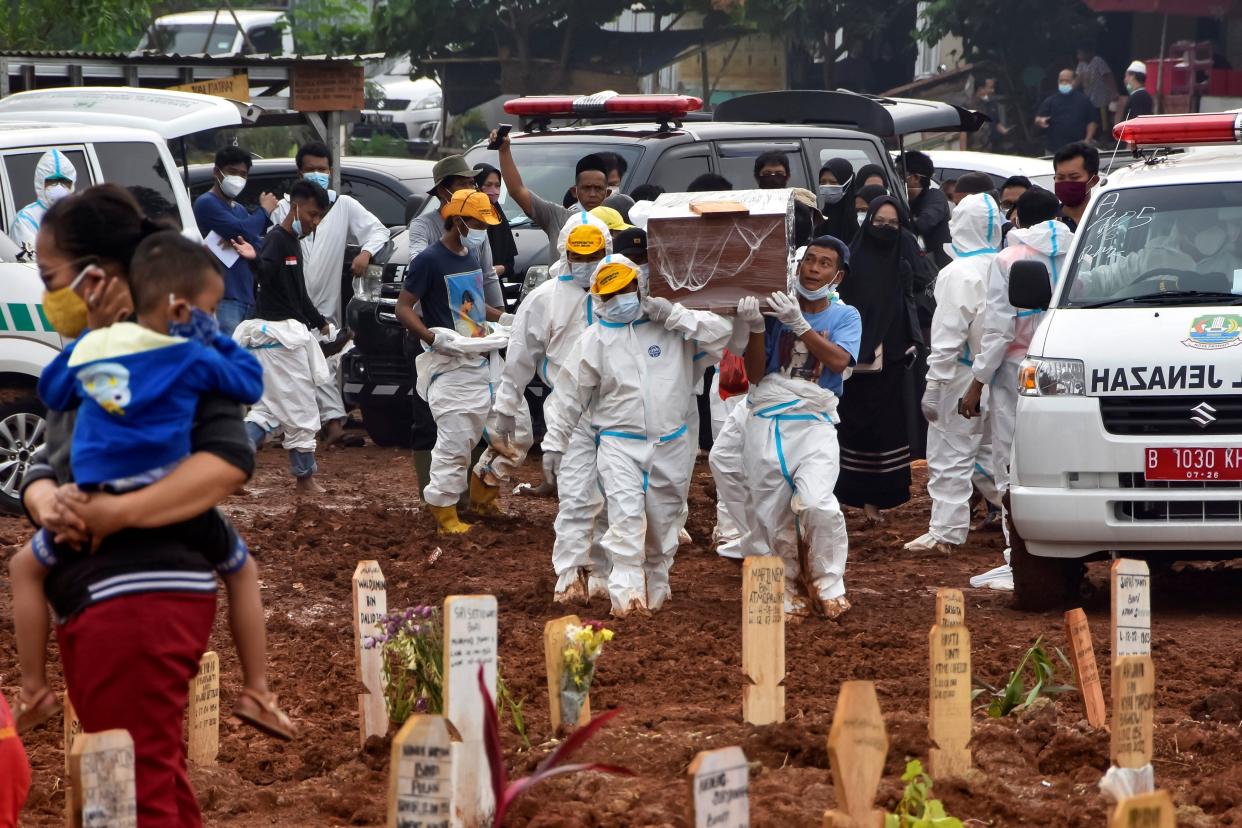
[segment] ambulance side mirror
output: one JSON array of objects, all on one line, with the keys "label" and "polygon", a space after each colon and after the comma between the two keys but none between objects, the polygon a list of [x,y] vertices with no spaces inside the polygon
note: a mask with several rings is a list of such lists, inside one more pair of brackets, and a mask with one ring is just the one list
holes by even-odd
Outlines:
[{"label": "ambulance side mirror", "polygon": [[1052,287],[1047,268],[1042,262],[1031,260],[1023,260],[1014,263],[1010,268],[1009,295],[1010,304],[1019,309],[1034,310],[1045,310],[1049,307],[1052,296]]}]

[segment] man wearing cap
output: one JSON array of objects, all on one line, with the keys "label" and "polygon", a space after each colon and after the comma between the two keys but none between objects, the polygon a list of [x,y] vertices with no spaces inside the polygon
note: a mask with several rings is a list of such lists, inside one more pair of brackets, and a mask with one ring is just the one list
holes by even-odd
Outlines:
[{"label": "man wearing cap", "polygon": [[[559,433],[566,436],[560,441],[546,437],[543,446],[543,468],[545,479],[556,486],[560,502],[556,520],[552,561],[558,579],[554,599],[559,603],[584,603],[592,591],[602,597],[606,594],[607,562],[601,551],[592,556],[595,523],[603,508],[596,471],[594,435],[587,420],[557,426],[564,389],[574,383],[562,373],[582,332],[596,321],[594,301],[589,292],[594,268],[611,251],[612,240],[605,224],[593,215],[581,211],[565,223],[558,238],[559,260],[551,266],[549,278],[525,298],[516,312],[504,370],[495,396],[496,431],[503,436],[513,433],[526,386],[536,373],[550,390],[543,407],[548,434]],[[531,443],[522,444],[515,436],[512,440],[524,454]]]},{"label": "man wearing cap", "polygon": [[[503,312],[478,300],[484,291],[478,256],[479,242],[499,220],[487,195],[465,187],[454,192],[439,212],[443,228],[440,239],[415,257],[397,301],[396,317],[421,343],[424,354],[418,358],[419,393],[426,401],[436,425],[436,439],[431,454],[431,468],[422,495],[443,534],[466,533],[471,526],[460,521],[455,504],[466,491],[470,453],[482,435],[491,406],[492,360],[500,359],[465,348],[458,330],[464,314],[470,318],[471,328],[486,334],[486,321],[505,321]],[[494,512],[498,488],[487,484],[476,473],[469,476],[470,503],[477,513]],[[497,462],[496,477],[504,478],[509,470]]]},{"label": "man wearing cap", "polygon": [[577,202],[568,207],[549,201],[526,187],[512,155],[511,140],[507,135],[501,137],[493,130],[489,141],[499,144],[498,160],[505,186],[515,201],[532,221],[546,233],[548,240],[548,263],[554,263],[557,257],[556,244],[559,231],[574,213],[584,209],[589,211],[601,205],[608,195],[608,164],[600,155],[590,154],[580,158],[575,167],[574,187],[570,189]]},{"label": "man wearing cap", "polygon": [[1128,67],[1124,79],[1125,89],[1128,96],[1122,120],[1128,120],[1139,116],[1150,115],[1154,113],[1154,100],[1145,87],[1147,68],[1144,62],[1135,59]]},{"label": "man wearing cap", "polygon": [[664,299],[642,295],[637,267],[627,258],[613,254],[598,263],[592,279],[592,301],[600,322],[586,327],[564,373],[572,377],[572,391],[562,398],[562,413],[545,438],[545,447],[567,444],[567,426],[586,416],[598,439],[597,463],[610,523],[600,542],[611,563],[608,586],[613,615],[618,617],[658,610],[670,596],[668,575],[677,547],[678,520],[686,501],[690,479],[687,455],[698,447],[686,424],[686,400],[694,381],[697,362],[717,363],[733,328],[731,321],[710,312],[689,310]]},{"label": "man wearing cap", "polygon": [[601,204],[589,211],[591,215],[601,220],[607,227],[609,231],[614,237],[624,230],[631,229],[632,225],[628,224],[624,219],[619,211],[610,207]]},{"label": "man wearing cap", "polygon": [[[764,319],[753,296],[739,304],[739,315],[750,324],[750,338],[744,356],[751,388],[743,454],[755,519],[750,533],[785,562],[785,613],[793,620],[804,618],[813,608],[834,619],[849,609],[843,576],[849,548],[845,522],[834,492],[840,467],[836,407],[843,388],[843,373],[856,362],[862,328],[858,311],[840,301],[834,290],[849,270],[849,247],[833,236],[821,236],[810,242],[799,265],[796,284],[797,299],[783,292],[772,293],[767,302],[775,316]],[[810,584],[814,593],[806,595],[803,584]],[[762,548],[750,543],[747,554]],[[799,545],[806,545],[807,555],[800,555]]]},{"label": "man wearing cap", "polygon": [[[945,250],[954,261],[939,272],[935,286],[936,309],[932,321],[927,383],[920,405],[929,424],[927,440],[928,492],[933,501],[928,532],[904,545],[909,551],[949,553],[965,542],[970,526],[970,505],[974,475],[983,443],[983,420],[957,416],[957,404],[972,383],[973,356],[980,352],[983,333],[983,313],[987,296],[988,272],[1001,247],[1000,209],[989,193],[970,194],[959,203],[951,220],[952,243]],[[990,457],[984,473],[992,474]]]}]

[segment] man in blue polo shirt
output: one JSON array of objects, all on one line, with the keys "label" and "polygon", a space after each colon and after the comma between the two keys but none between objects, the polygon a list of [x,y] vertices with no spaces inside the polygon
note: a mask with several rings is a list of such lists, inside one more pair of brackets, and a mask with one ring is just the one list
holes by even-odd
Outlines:
[{"label": "man in blue polo shirt", "polygon": [[257,251],[261,251],[264,232],[279,201],[273,194],[265,192],[260,195],[260,208],[251,213],[235,200],[245,187],[252,162],[249,152],[238,147],[226,147],[215,154],[213,174],[214,183],[211,189],[195,200],[193,210],[199,230],[205,239],[214,232],[218,238],[210,240],[217,246],[212,251],[223,261],[232,260],[225,270],[225,293],[217,308],[216,316],[222,332],[230,337],[237,325],[251,315],[255,303],[254,276],[247,261],[236,254],[230,242],[242,238]]}]

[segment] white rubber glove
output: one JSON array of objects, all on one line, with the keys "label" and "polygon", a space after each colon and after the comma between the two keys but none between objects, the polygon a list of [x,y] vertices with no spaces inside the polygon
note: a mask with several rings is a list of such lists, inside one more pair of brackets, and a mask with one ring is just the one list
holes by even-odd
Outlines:
[{"label": "white rubber glove", "polygon": [[496,413],[496,427],[497,437],[503,441],[512,442],[514,438],[516,430],[516,419],[512,416]]},{"label": "white rubber glove", "polygon": [[668,320],[673,312],[673,305],[669,300],[659,297],[645,296],[641,301],[641,306],[643,311],[650,320],[657,323],[662,323]]},{"label": "white rubber glove", "polygon": [[942,391],[941,383],[933,382],[929,382],[926,386],[921,402],[921,409],[926,420],[930,423],[938,420]]},{"label": "white rubber glove", "polygon": [[544,450],[542,457],[542,469],[545,480],[551,483],[555,484],[559,476],[559,472],[563,456],[561,452]]},{"label": "white rubber glove", "polygon": [[762,333],[765,329],[765,322],[761,312],[758,297],[752,296],[748,296],[740,298],[737,308],[737,315],[739,319],[746,323],[752,333]]},{"label": "white rubber glove", "polygon": [[773,292],[769,298],[769,303],[777,319],[785,325],[796,337],[800,337],[811,330],[811,326],[806,320],[802,313],[799,303],[795,298],[785,292]]},{"label": "white rubber glove", "polygon": [[506,312],[501,314],[496,323],[497,324],[506,327],[512,327],[514,320],[514,314]]},{"label": "white rubber glove", "polygon": [[446,332],[436,332],[432,345],[432,350],[445,355],[452,356],[463,356],[464,352],[457,346],[457,336]]}]

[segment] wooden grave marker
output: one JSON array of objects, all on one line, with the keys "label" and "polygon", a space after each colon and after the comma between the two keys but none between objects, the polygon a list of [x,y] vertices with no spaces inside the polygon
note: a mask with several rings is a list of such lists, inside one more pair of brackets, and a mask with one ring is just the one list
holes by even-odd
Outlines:
[{"label": "wooden grave marker", "polygon": [[1150,574],[1148,565],[1145,561],[1129,559],[1116,559],[1111,565],[1112,627],[1112,659],[1114,664],[1119,657],[1134,655],[1151,655],[1151,629]]},{"label": "wooden grave marker", "polygon": [[874,807],[875,797],[882,775],[888,750],[888,740],[873,681],[849,681],[842,684],[828,740],[828,748],[838,808],[824,813],[823,828],[883,828],[884,812]]},{"label": "wooden grave marker", "polygon": [[81,733],[76,737],[71,752],[70,769],[72,805],[71,812],[72,828],[137,828],[135,769],[133,742],[128,732],[122,728],[95,733]]},{"label": "wooden grave marker", "polygon": [[388,720],[382,675],[383,654],[381,647],[363,648],[363,638],[380,634],[379,624],[386,613],[386,581],[377,560],[359,561],[352,578],[353,619],[357,676],[365,691],[358,696],[360,720],[360,745],[365,746],[367,738],[374,736],[383,737],[387,734]]},{"label": "wooden grave marker", "polygon": [[74,741],[78,735],[84,731],[69,697],[68,691],[63,696],[63,726],[64,746],[65,776],[69,778],[71,770],[70,758]]},{"label": "wooden grave marker", "polygon": [[743,618],[742,667],[744,676],[743,697],[743,720],[757,726],[785,721],[785,690],[783,683],[785,674],[784,563],[777,556],[751,556],[743,560]]},{"label": "wooden grave marker", "polygon": [[971,705],[972,679],[970,634],[964,623],[964,606],[960,590],[946,588],[939,591],[937,597],[937,623],[929,630],[929,735],[932,745],[929,751],[929,770],[934,779],[962,775],[972,767],[972,756],[968,745],[971,738]]},{"label": "wooden grave marker", "polygon": [[1170,794],[1164,790],[1158,790],[1154,792],[1127,797],[1119,802],[1110,820],[1110,828],[1176,828],[1175,808]]},{"label": "wooden grave marker", "polygon": [[1151,763],[1153,749],[1154,688],[1155,684],[1153,663],[1150,656],[1124,656],[1114,661],[1112,677],[1113,701],[1110,753],[1113,763],[1120,768],[1141,768]]},{"label": "wooden grave marker", "polygon": [[749,771],[747,759],[741,747],[733,746],[726,748],[699,752],[691,763],[687,771],[690,790],[690,812],[688,821],[691,828],[749,828],[749,806],[748,795]]},{"label": "wooden grave marker", "polygon": [[460,735],[461,740],[452,744],[452,822],[454,826],[478,826],[490,821],[495,806],[484,742],[484,703],[478,684],[479,666],[483,666],[485,683],[494,701],[496,697],[497,677],[497,601],[492,595],[448,596],[444,608],[444,708],[449,721]]},{"label": "wooden grave marker", "polygon": [[561,680],[564,667],[564,651],[566,647],[566,630],[570,625],[581,626],[581,621],[577,615],[569,615],[561,618],[550,620],[545,624],[544,639],[544,646],[550,709],[550,720],[554,730],[566,727],[582,726],[588,724],[591,717],[589,692],[584,699],[577,720],[571,723],[562,722],[560,692]]},{"label": "wooden grave marker", "polygon": [[391,750],[387,813],[387,828],[431,828],[448,825],[452,806],[452,760],[451,737],[443,716],[414,714],[409,717],[394,738]]},{"label": "wooden grave marker", "polygon": [[200,669],[190,686],[190,703],[188,711],[188,759],[198,765],[215,765],[219,750],[219,725],[220,721],[219,698],[219,660],[217,652],[211,651],[205,653],[200,661]]},{"label": "wooden grave marker", "polygon": [[1084,612],[1080,607],[1065,612],[1066,633],[1077,686],[1081,697],[1088,724],[1095,729],[1106,725],[1107,716],[1098,669],[1088,622]]},{"label": "wooden grave marker", "polygon": [[964,596],[961,590],[948,587],[937,589],[935,605],[935,619],[934,624],[942,626],[951,626],[964,624],[965,608]]}]

